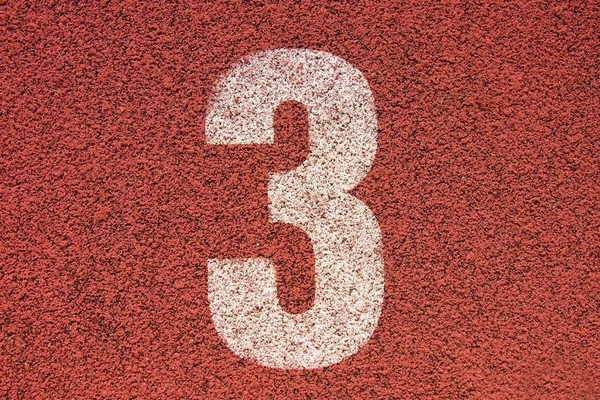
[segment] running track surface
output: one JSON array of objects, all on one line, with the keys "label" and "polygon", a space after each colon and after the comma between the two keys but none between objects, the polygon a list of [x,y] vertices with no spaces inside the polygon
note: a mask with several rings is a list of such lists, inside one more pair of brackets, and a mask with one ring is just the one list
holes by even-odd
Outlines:
[{"label": "running track surface", "polygon": [[[1,0],[0,9],[0,397],[11,399],[178,399],[310,399],[314,398],[399,399],[600,399],[600,117],[600,8],[592,3],[568,6],[561,1],[482,5],[457,1],[425,6],[406,2],[359,3],[263,2],[178,3],[101,1],[94,6],[57,1],[34,7],[21,1]],[[382,230],[386,294],[379,324],[371,339],[356,355],[329,367],[313,370],[276,370],[236,357],[220,339],[211,318],[207,295],[207,258],[269,256],[276,263],[281,306],[294,313],[311,307],[313,259],[310,241],[300,230],[269,223],[267,188],[269,172],[293,169],[306,157],[308,136],[302,106],[285,102],[275,113],[274,126],[280,133],[274,145],[208,146],[204,134],[205,115],[215,83],[235,62],[260,50],[300,48],[326,51],[344,59],[363,72],[373,92],[378,119],[378,150],[370,174],[351,192],[371,208]]]}]

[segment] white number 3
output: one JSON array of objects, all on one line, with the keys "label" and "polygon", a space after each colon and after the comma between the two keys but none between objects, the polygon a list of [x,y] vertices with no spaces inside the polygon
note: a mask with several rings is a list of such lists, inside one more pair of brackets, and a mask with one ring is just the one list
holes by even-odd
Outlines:
[{"label": "white number 3", "polygon": [[383,301],[384,283],[380,228],[370,209],[357,198],[347,193],[363,179],[370,169],[376,152],[377,121],[373,97],[367,82],[360,71],[342,59],[326,52],[300,49],[282,49],[258,53],[236,64],[218,84],[206,118],[206,136],[209,144],[245,144],[274,143],[273,114],[280,103],[291,100],[304,104],[308,112],[310,152],[304,163],[294,170],[271,175],[268,188],[269,208],[272,221],[292,224],[304,230],[311,239],[315,257],[315,298],[313,307],[300,315],[284,312],[278,302],[274,267],[268,259],[209,259],[208,264],[208,293],[211,313],[217,332],[233,352],[241,357],[253,359],[263,366],[286,369],[318,368],[337,363],[354,354],[367,342],[377,326]]}]

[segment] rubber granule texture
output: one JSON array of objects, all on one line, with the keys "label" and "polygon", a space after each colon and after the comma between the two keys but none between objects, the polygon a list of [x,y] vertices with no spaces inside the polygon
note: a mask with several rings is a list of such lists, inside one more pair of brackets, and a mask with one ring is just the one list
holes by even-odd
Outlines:
[{"label": "rubber granule texture", "polygon": [[[31,2],[0,0],[0,397],[10,399],[419,399],[600,399],[600,8],[596,2],[516,2],[485,5],[458,1],[430,4],[423,2],[136,2]],[[309,152],[306,110],[297,103],[283,103],[275,114],[276,141],[274,145],[208,146],[204,133],[207,108],[216,83],[238,60],[261,51],[282,48],[318,49],[341,57],[362,72],[373,92],[378,120],[378,149],[370,174],[351,192],[371,208],[382,230],[385,294],[379,325],[370,340],[356,355],[329,367],[312,370],[268,369],[232,353],[214,330],[207,295],[208,258],[269,257],[276,265],[281,307],[296,314],[312,307],[314,260],[310,239],[297,227],[269,222],[267,187],[271,173],[297,168]]]}]

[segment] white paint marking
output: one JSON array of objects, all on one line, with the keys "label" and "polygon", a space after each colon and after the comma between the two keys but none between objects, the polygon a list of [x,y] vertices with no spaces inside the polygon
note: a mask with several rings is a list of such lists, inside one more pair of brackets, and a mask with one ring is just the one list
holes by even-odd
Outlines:
[{"label": "white paint marking", "polygon": [[271,175],[268,192],[271,221],[291,224],[303,229],[311,239],[315,256],[316,288],[314,306],[302,314],[290,314],[281,309],[278,302],[274,267],[268,259],[209,260],[208,291],[211,313],[218,333],[233,352],[241,357],[250,358],[267,367],[287,369],[319,368],[337,363],[354,354],[367,342],[377,326],[383,300],[384,284],[380,229],[371,211],[358,199],[347,193],[365,177],[371,166],[376,150],[377,122],[373,97],[367,82],[359,70],[340,58],[325,52],[300,49],[283,49],[258,53],[235,65],[219,83],[206,119],[207,142],[211,144],[235,144],[272,143],[274,139],[273,116],[278,105],[285,101],[294,100],[306,106],[309,120],[310,152],[303,164],[294,170]]}]

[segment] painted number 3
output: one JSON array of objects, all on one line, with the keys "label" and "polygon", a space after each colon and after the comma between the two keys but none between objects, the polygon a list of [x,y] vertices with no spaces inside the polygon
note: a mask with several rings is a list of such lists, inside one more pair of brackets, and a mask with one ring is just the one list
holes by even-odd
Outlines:
[{"label": "painted number 3", "polygon": [[308,112],[310,152],[305,161],[297,169],[271,175],[268,187],[269,208],[271,221],[291,224],[303,229],[311,239],[315,258],[315,298],[313,307],[302,314],[289,314],[280,307],[277,296],[275,270],[269,259],[209,259],[208,264],[208,293],[212,317],[218,334],[236,355],[252,359],[264,366],[285,369],[306,369],[323,367],[337,363],[354,354],[367,342],[377,326],[383,301],[384,284],[380,229],[374,216],[367,206],[348,192],[364,178],[370,169],[376,152],[377,121],[373,97],[367,82],[360,71],[342,59],[326,52],[298,49],[283,49],[258,53],[236,64],[218,84],[206,117],[206,136],[209,144],[243,144],[274,143],[273,114],[280,103],[291,100],[304,104]]}]

